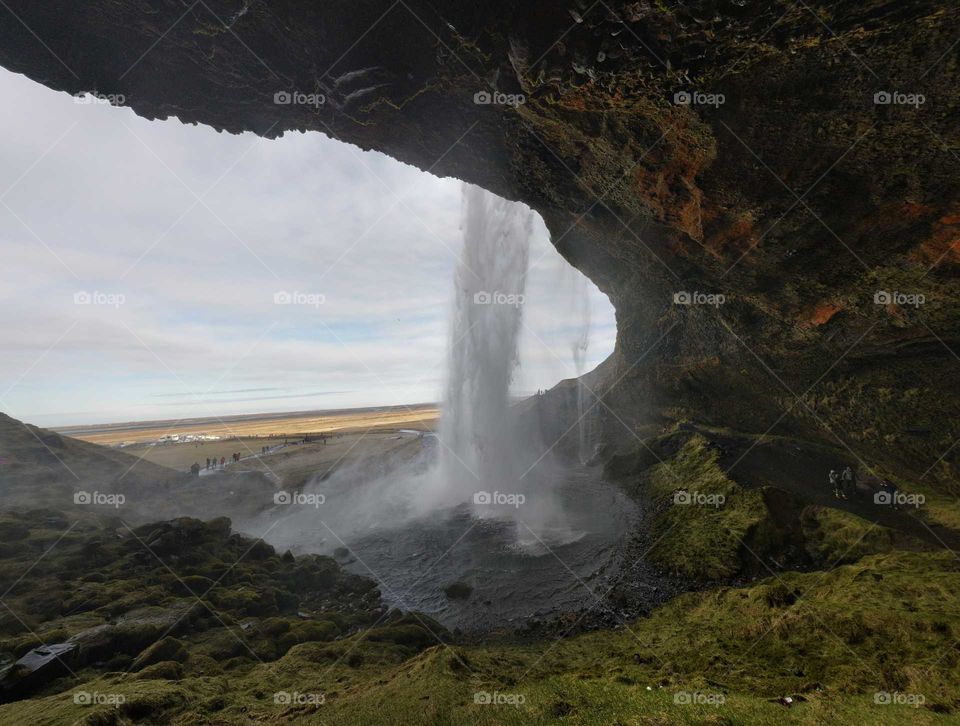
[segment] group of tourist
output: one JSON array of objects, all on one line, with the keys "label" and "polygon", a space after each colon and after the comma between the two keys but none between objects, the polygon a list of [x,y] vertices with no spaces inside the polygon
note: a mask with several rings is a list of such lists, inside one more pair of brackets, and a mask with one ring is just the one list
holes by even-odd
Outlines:
[{"label": "group of tourist", "polygon": [[[226,462],[226,457],[222,456],[218,459],[215,457],[210,457],[206,458],[205,470],[211,470],[221,469],[225,468]],[[200,463],[194,463],[190,468],[191,475],[198,477],[201,469]],[[241,453],[233,453],[230,460],[234,463],[241,461]]]},{"label": "group of tourist", "polygon": [[[224,469],[226,464],[226,457],[222,456],[218,459],[215,457],[210,457],[206,458],[206,463],[204,469],[209,470]],[[201,467],[198,463],[194,463],[190,468],[190,472],[195,476],[199,476]],[[235,463],[240,461],[241,457],[241,453],[231,453],[231,461]]]},{"label": "group of tourist", "polygon": [[[221,469],[225,467],[226,461],[226,457],[221,456],[218,462],[216,457],[206,459],[206,468],[207,470],[220,468]],[[233,453],[231,456],[231,461],[235,463],[240,461],[241,455],[240,453]]]},{"label": "group of tourist", "polygon": [[839,475],[836,470],[831,469],[829,473],[829,481],[833,489],[834,497],[838,499],[847,499],[854,494],[854,486],[855,476],[851,467],[847,466]]},{"label": "group of tourist", "polygon": [[[856,492],[856,474],[850,466],[846,466],[839,474],[834,468],[829,471],[828,480],[835,498],[847,500],[855,496]],[[884,493],[884,499],[880,500],[891,505],[895,509],[899,509],[898,500],[899,490],[895,483],[884,479],[879,479],[879,490],[874,489],[875,493],[879,491]],[[869,481],[868,477],[868,488],[870,488]]]}]

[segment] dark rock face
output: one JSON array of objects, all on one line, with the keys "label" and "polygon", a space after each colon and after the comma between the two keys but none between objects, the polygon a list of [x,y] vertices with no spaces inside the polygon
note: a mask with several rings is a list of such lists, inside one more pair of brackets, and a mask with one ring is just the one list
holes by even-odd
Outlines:
[{"label": "dark rock face", "polygon": [[609,294],[618,312],[619,345],[595,391],[604,397],[596,412],[612,450],[629,448],[667,422],[685,419],[760,434],[766,431],[820,440],[861,460],[950,485],[957,480],[960,395],[957,268],[960,263],[960,140],[956,123],[960,75],[957,4],[930,0],[840,0],[797,4],[783,0],[715,0],[551,3],[498,0],[442,7],[417,0],[309,3],[244,0],[142,0],[128,3],[9,0],[0,32],[0,64],[59,90],[113,95],[147,118],[175,117],[232,132],[250,130],[271,138],[289,130],[316,130],[367,149],[374,148],[435,174],[455,176],[531,205],[544,216],[559,250]]}]

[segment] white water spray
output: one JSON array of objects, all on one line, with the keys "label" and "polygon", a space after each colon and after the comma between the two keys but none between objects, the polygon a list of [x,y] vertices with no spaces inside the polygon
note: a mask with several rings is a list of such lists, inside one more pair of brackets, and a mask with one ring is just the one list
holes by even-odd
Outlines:
[{"label": "white water spray", "polygon": [[591,437],[589,423],[585,419],[587,389],[583,381],[585,362],[589,346],[591,318],[589,294],[586,277],[571,269],[569,274],[574,273],[572,285],[572,301],[574,309],[572,319],[578,323],[571,344],[572,355],[576,372],[577,382],[578,456],[582,465],[591,457],[590,446]]},{"label": "white water spray", "polygon": [[517,346],[520,329],[533,214],[526,206],[504,200],[478,187],[464,185],[462,220],[464,251],[457,270],[446,398],[441,421],[442,470],[447,489],[466,495],[479,491],[516,491],[510,487],[522,475],[513,438],[509,407],[509,388],[518,360]]}]

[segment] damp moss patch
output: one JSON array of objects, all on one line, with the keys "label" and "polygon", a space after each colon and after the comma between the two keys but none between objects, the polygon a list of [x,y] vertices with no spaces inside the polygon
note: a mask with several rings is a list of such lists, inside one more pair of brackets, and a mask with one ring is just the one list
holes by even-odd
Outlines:
[{"label": "damp moss patch", "polygon": [[766,518],[767,512],[761,491],[745,489],[725,475],[718,463],[718,452],[710,447],[702,436],[696,435],[688,440],[675,456],[653,467],[650,474],[650,493],[659,512],[654,521],[653,532],[654,545],[649,555],[656,565],[678,576],[710,580],[726,578],[741,570],[744,539],[752,529]]}]

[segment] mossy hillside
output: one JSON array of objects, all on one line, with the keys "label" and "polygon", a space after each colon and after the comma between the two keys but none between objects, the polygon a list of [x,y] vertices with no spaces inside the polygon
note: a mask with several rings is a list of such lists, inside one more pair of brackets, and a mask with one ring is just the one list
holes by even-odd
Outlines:
[{"label": "mossy hillside", "polygon": [[15,523],[28,531],[15,548],[4,548],[0,563],[0,581],[13,586],[5,599],[14,610],[22,610],[26,625],[2,623],[7,633],[49,623],[55,617],[68,624],[68,618],[85,612],[115,618],[137,606],[161,606],[174,600],[199,598],[237,618],[245,616],[267,617],[295,611],[298,605],[319,605],[323,600],[377,604],[375,585],[367,579],[344,573],[331,558],[279,556],[267,543],[230,533],[230,520],[221,517],[206,523],[187,518],[130,528],[121,522],[93,517],[72,519],[56,513],[40,511],[4,514],[0,523]]},{"label": "mossy hillside", "polygon": [[960,492],[957,488],[956,479],[933,478],[933,472],[939,465],[931,467],[929,476],[910,476],[902,472],[892,473],[886,469],[881,469],[876,473],[897,486],[899,493],[906,495],[922,495],[922,501],[913,506],[905,503],[901,508],[922,522],[936,524],[960,531]]},{"label": "mossy hillside", "polygon": [[[182,679],[140,679],[138,675],[107,674],[62,693],[0,707],[0,723],[158,723],[495,724],[562,723],[585,724],[755,724],[777,722],[792,724],[930,724],[954,722],[960,703],[960,607],[960,564],[950,553],[894,553],[870,556],[828,572],[790,573],[747,587],[686,594],[624,629],[602,631],[559,641],[509,645],[435,646],[422,651],[360,633],[335,642],[299,644],[271,664],[248,663],[228,674],[191,675],[185,665]],[[81,687],[88,692],[125,694],[123,706],[78,706],[69,694]],[[885,692],[924,697],[923,706],[876,704],[875,694]],[[324,694],[323,703],[274,703],[274,693]],[[517,705],[475,704],[478,692],[523,696]],[[686,693],[724,698],[721,705],[674,703]],[[785,695],[795,699],[790,709],[774,701]]]},{"label": "mossy hillside", "polygon": [[[50,510],[0,514],[0,526],[23,536],[16,547],[0,551],[0,585],[6,593],[0,623],[0,656],[17,659],[38,646],[69,641],[77,646],[70,663],[74,677],[46,678],[29,692],[58,693],[75,683],[111,671],[146,673],[156,678],[165,673],[204,675],[243,670],[254,663],[274,661],[299,644],[329,642],[377,623],[369,638],[396,645],[406,657],[437,641],[430,632],[446,632],[430,619],[386,612],[373,581],[343,572],[330,557],[278,555],[268,544],[231,533],[230,522],[222,517],[205,523],[185,518],[131,529],[117,520],[92,515],[75,518]],[[5,693],[27,695],[17,680],[6,680]]]},{"label": "mossy hillside", "polygon": [[[924,707],[876,704],[872,694],[839,699],[819,693],[807,694],[790,709],[778,704],[776,700],[727,692],[722,705],[676,704],[677,692],[657,686],[650,687],[613,680],[568,675],[550,677],[523,688],[525,702],[521,705],[482,705],[474,703],[474,687],[427,667],[406,678],[394,672],[345,699],[309,706],[274,705],[270,680],[248,700],[224,679],[193,680],[186,682],[143,680],[125,686],[126,701],[120,706],[79,706],[64,695],[43,703],[34,701],[21,713],[38,726],[164,724],[179,726],[198,723],[219,724],[280,723],[302,725],[322,723],[337,726],[432,724],[525,725],[530,724],[573,724],[589,726],[624,724],[655,726],[723,724],[834,724],[900,726],[955,723],[952,717]],[[0,707],[0,721],[4,726],[24,723],[6,707]],[[96,693],[113,693],[117,685],[105,681],[87,684]],[[682,692],[714,697],[717,691],[710,688]],[[295,691],[290,693],[311,696],[313,691]]]},{"label": "mossy hillside", "polygon": [[[633,674],[648,673],[647,678],[679,676],[721,682],[732,690],[773,695],[799,691],[814,681],[846,694],[865,687],[910,688],[953,693],[958,688],[937,668],[956,669],[958,654],[953,644],[958,634],[960,611],[956,598],[960,588],[960,564],[948,553],[896,553],[871,556],[828,572],[787,573],[749,588],[728,588],[684,595],[632,626],[633,633],[603,633],[571,641],[567,650],[555,649],[533,670],[545,673],[576,654],[597,672],[622,673],[640,682]],[[918,664],[933,666],[940,654],[943,658],[926,678]]]},{"label": "mossy hillside", "polygon": [[922,547],[921,543],[899,535],[896,531],[867,521],[862,518],[844,511],[820,506],[808,506],[801,514],[801,522],[805,538],[805,546],[813,561],[828,567],[855,562],[867,555],[891,552],[901,542],[916,548]]},{"label": "mossy hillside", "polygon": [[[633,717],[637,723],[768,723],[775,719],[793,723],[935,723],[941,718],[931,710],[950,711],[958,706],[958,653],[955,643],[960,621],[956,598],[960,590],[960,567],[950,554],[900,553],[872,557],[827,573],[793,573],[746,588],[685,595],[625,630],[596,633],[550,645],[465,651],[466,660],[482,675],[472,688],[526,694],[526,705],[519,710],[500,707],[499,716],[506,723],[630,723]],[[725,694],[727,702],[722,708],[673,705],[674,693],[696,691]],[[873,703],[876,692],[923,694],[929,709],[901,708]],[[791,694],[799,703],[789,710],[768,700]],[[477,709],[462,706],[463,722]],[[496,723],[495,718],[480,715],[478,723]]]},{"label": "mossy hillside", "polygon": [[652,536],[655,543],[650,553],[651,559],[659,566],[679,575],[703,579],[718,579],[735,575],[742,567],[741,555],[744,537],[768,515],[760,491],[745,489],[725,475],[717,462],[718,453],[709,446],[703,437],[696,435],[688,440],[674,457],[653,467],[650,474],[650,493],[660,511],[655,520]]}]

